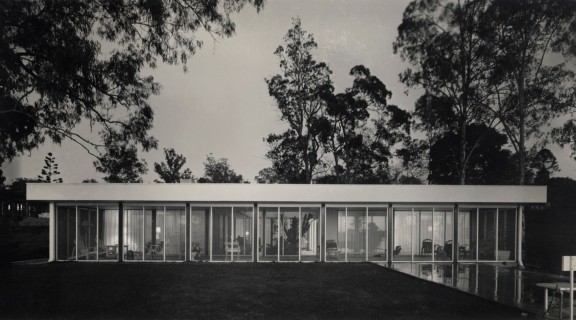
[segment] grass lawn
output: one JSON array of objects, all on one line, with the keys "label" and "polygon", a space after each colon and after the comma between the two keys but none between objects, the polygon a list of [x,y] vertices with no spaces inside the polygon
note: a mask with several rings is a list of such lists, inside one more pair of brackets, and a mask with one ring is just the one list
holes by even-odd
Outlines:
[{"label": "grass lawn", "polygon": [[0,319],[40,318],[103,319],[130,318],[135,319],[369,319],[526,319],[518,309],[501,305],[452,289],[418,279],[370,263],[349,264],[311,263],[307,264],[197,263],[162,264],[150,263],[54,263],[39,265],[0,265],[2,276],[0,283]]},{"label": "grass lawn", "polygon": [[0,263],[6,262],[46,258],[47,260],[49,251],[48,244],[49,232],[47,227],[17,227],[9,228],[5,226],[0,226]]}]

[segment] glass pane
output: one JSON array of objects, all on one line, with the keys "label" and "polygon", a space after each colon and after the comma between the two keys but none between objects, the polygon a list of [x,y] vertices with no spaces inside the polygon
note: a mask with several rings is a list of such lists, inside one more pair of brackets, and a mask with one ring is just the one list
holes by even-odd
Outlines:
[{"label": "glass pane", "polygon": [[280,208],[280,261],[299,261],[299,208]]},{"label": "glass pane", "polygon": [[346,238],[347,236],[347,261],[366,261],[366,208],[348,208],[347,213],[346,225],[347,231]]},{"label": "glass pane", "polygon": [[186,224],[185,207],[166,207],[165,236],[165,252],[166,260],[173,261],[183,261],[185,258],[186,243],[185,245],[186,233]]},{"label": "glass pane", "polygon": [[[144,260],[144,254],[143,256],[145,246],[144,235],[144,208],[141,206],[136,206],[132,207],[128,206],[124,208],[123,224],[124,222],[124,234],[125,260]],[[109,259],[117,258],[118,250],[118,242],[110,243],[106,248],[106,252],[105,256]]]},{"label": "glass pane", "polygon": [[433,238],[432,209],[424,209],[416,208],[414,211],[414,229],[413,233],[415,237],[413,244],[414,256],[415,261],[431,261],[434,245],[432,238]]},{"label": "glass pane", "polygon": [[461,261],[472,261],[476,260],[477,234],[477,208],[464,208],[459,210],[458,221],[458,259]]},{"label": "glass pane", "polygon": [[78,260],[97,260],[97,232],[96,228],[97,222],[97,213],[95,207],[78,206],[78,215],[79,219],[78,232],[79,232],[77,241],[78,241],[76,248],[78,249],[77,256]]},{"label": "glass pane", "polygon": [[479,209],[478,240],[478,260],[487,260],[492,261],[496,259],[495,253],[496,251],[496,209]]},{"label": "glass pane", "polygon": [[232,223],[231,219],[232,207],[212,207],[212,261],[232,261],[234,255],[239,254],[239,246],[235,244],[232,238]]},{"label": "glass pane", "polygon": [[252,246],[253,248],[252,239],[253,233],[252,229],[253,223],[253,207],[234,207],[234,240],[240,252],[234,253],[233,260],[236,261],[252,261]]},{"label": "glass pane", "polygon": [[439,208],[434,210],[433,225],[434,237],[433,235],[434,253],[434,259],[437,261],[451,261],[453,253],[453,214],[452,209],[443,209]]},{"label": "glass pane", "polygon": [[326,245],[325,243],[326,252],[325,256],[327,261],[345,261],[345,236],[346,232],[345,227],[345,208],[327,208],[326,211]]},{"label": "glass pane", "polygon": [[387,261],[387,208],[368,208],[368,261]]},{"label": "glass pane", "polygon": [[[114,207],[99,206],[98,227],[98,260],[116,260],[118,257],[114,254],[109,255],[108,248],[116,248],[118,244],[118,208]],[[142,255],[140,253],[140,259],[142,259]]]},{"label": "glass pane", "polygon": [[320,257],[320,241],[319,237],[320,233],[320,225],[319,220],[320,214],[320,208],[302,208],[301,213],[302,217],[300,246],[301,252],[301,261],[319,261]]},{"label": "glass pane", "polygon": [[412,257],[412,231],[413,217],[411,208],[396,208],[394,211],[394,242],[393,261],[411,261]]},{"label": "glass pane", "polygon": [[513,261],[516,259],[515,255],[516,223],[516,209],[499,209],[498,213],[498,261]]},{"label": "glass pane", "polygon": [[[164,260],[165,252],[165,239],[164,216],[164,207],[145,207],[144,216],[144,227],[145,255],[144,260]],[[124,247],[125,251],[131,250],[128,246],[125,242]]]},{"label": "glass pane", "polygon": [[191,239],[191,244],[190,248],[191,252],[191,260],[209,260],[209,228],[210,208],[201,208],[193,207],[191,210],[191,217],[190,221],[191,225],[191,229],[190,233]]},{"label": "glass pane", "polygon": [[258,225],[259,223],[258,244],[258,261],[278,261],[278,207],[261,207],[259,210],[259,218]]},{"label": "glass pane", "polygon": [[76,206],[58,206],[57,213],[57,260],[75,260],[76,258],[75,250],[76,230]]}]

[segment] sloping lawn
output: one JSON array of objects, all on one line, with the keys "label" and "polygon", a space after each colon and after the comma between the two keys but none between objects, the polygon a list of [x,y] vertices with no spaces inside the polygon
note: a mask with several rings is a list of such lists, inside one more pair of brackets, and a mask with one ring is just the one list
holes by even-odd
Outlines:
[{"label": "sloping lawn", "polygon": [[1,265],[2,278],[0,284],[0,318],[17,319],[27,318],[114,319],[122,318],[137,319],[526,319],[518,309],[497,304],[459,291],[421,280],[372,264],[340,264],[318,263],[307,264],[251,263],[218,264],[198,263],[164,264],[106,263],[54,263],[39,265]]},{"label": "sloping lawn", "polygon": [[9,228],[4,226],[0,226],[0,263],[15,261],[35,259],[48,258],[49,248],[48,249],[49,240],[49,235],[48,227],[19,227]]}]

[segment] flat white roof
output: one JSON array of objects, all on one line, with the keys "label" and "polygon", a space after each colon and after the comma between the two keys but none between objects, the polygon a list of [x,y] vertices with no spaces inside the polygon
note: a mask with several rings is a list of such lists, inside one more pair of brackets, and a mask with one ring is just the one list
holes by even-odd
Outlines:
[{"label": "flat white roof", "polygon": [[546,203],[547,188],[542,186],[434,185],[352,185],[292,184],[125,184],[93,183],[69,184],[27,183],[27,199],[59,202],[66,201],[81,201],[172,202],[234,202],[323,203],[454,203],[487,204],[515,204]]}]

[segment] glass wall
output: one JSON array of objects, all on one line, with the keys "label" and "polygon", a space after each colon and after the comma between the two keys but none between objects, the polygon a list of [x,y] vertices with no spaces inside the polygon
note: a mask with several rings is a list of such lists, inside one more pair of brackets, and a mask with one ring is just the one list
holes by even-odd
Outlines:
[{"label": "glass wall", "polygon": [[300,225],[300,261],[320,261],[320,232],[321,234],[319,218],[320,220],[320,208],[316,207],[305,208],[301,208],[301,213],[302,221]]},{"label": "glass wall", "polygon": [[279,207],[260,207],[258,215],[258,261],[278,261],[279,257],[278,245],[279,225]]},{"label": "glass wall", "polygon": [[368,221],[367,225],[368,235],[368,241],[367,245],[368,253],[368,261],[387,261],[387,208],[368,208]]},{"label": "glass wall", "polygon": [[326,210],[326,227],[325,244],[326,252],[325,256],[327,261],[346,261],[346,207],[328,207]]},{"label": "glass wall", "polygon": [[496,260],[496,209],[485,209],[481,208],[483,209],[479,209],[479,213],[478,217],[479,219],[478,228],[478,260],[483,260],[492,261]]},{"label": "glass wall", "polygon": [[252,261],[252,239],[253,207],[239,207],[212,207],[212,217],[211,254],[211,261]]},{"label": "glass wall", "polygon": [[387,207],[328,207],[326,210],[326,261],[347,261],[351,262],[366,261],[386,261],[387,239]]},{"label": "glass wall", "polygon": [[[123,238],[125,255],[127,260],[144,260],[144,253],[148,254],[148,250],[145,250],[147,241],[151,241],[149,240],[145,241],[144,206],[125,206],[124,209],[123,221],[124,225],[123,229],[124,239]],[[110,248],[110,254],[117,255],[118,247]],[[128,254],[131,250],[132,254]]]},{"label": "glass wall", "polygon": [[413,243],[414,261],[432,261],[433,251],[433,217],[431,208],[413,208],[414,220],[414,228],[413,233],[415,237]]},{"label": "glass wall", "polygon": [[[255,254],[259,261],[320,261],[323,240],[325,261],[357,262],[364,261],[387,261],[389,255],[394,262],[424,262],[453,261],[455,254],[461,262],[488,261],[515,261],[518,255],[516,251],[517,209],[492,207],[460,207],[458,213],[458,238],[454,239],[455,212],[451,206],[428,207],[402,206],[393,208],[390,224],[394,229],[388,230],[388,206],[328,206],[321,226],[320,207],[291,205],[265,206],[259,207],[257,217],[252,205],[191,206],[188,227],[185,205],[172,205],[128,204],[124,206],[122,232],[124,248],[119,248],[118,234],[119,228],[118,205],[104,204],[57,204],[56,209],[56,260],[101,261],[122,259],[129,261],[184,261],[187,251],[190,260],[217,261],[253,261]],[[253,230],[256,217],[257,230]],[[390,239],[392,252],[388,252]]]},{"label": "glass wall", "polygon": [[57,211],[57,260],[76,260],[76,206],[58,206]]},{"label": "glass wall", "polygon": [[394,209],[394,244],[393,261],[451,261],[453,256],[454,247],[453,230],[454,216],[452,208],[444,208],[440,207],[434,208],[421,207],[405,208],[399,207]]},{"label": "glass wall", "polygon": [[497,261],[512,261],[516,260],[516,226],[517,228],[516,219],[516,209],[498,209],[498,250]]},{"label": "glass wall", "polygon": [[237,251],[240,251],[233,254],[233,261],[253,261],[253,245],[252,241],[253,237],[253,207],[233,207],[233,228],[234,232],[233,237],[234,241],[233,245],[237,246]]},{"label": "glass wall", "polygon": [[182,261],[185,259],[186,245],[186,216],[185,207],[165,207],[165,221],[164,225],[165,237],[165,259],[168,261]]},{"label": "glass wall", "polygon": [[434,261],[453,261],[453,253],[454,247],[453,243],[454,227],[454,217],[452,208],[434,208],[433,215],[433,243]]},{"label": "glass wall", "polygon": [[124,212],[124,223],[123,232],[124,238],[123,259],[127,261],[183,261],[185,257],[186,244],[185,239],[186,235],[185,231],[186,225],[185,210],[185,206],[170,206],[126,205]]},{"label": "glass wall", "polygon": [[210,207],[191,207],[190,228],[190,259],[194,261],[201,261],[210,260],[210,250],[209,252],[210,244],[209,231],[210,211]]},{"label": "glass wall", "polygon": [[101,205],[58,205],[56,214],[57,234],[56,254],[57,260],[99,261],[106,260],[117,260],[118,256],[111,251],[109,255],[108,249],[117,247],[118,243],[118,210],[116,206],[103,204]]},{"label": "glass wall", "polygon": [[393,231],[394,238],[393,248],[394,246],[393,257],[393,261],[411,261],[413,252],[412,240],[413,224],[413,215],[412,208],[394,208],[393,223],[394,228]]},{"label": "glass wall", "polygon": [[282,207],[259,207],[258,218],[258,261],[319,261],[320,253],[320,244],[319,240],[320,232],[320,226],[319,221],[320,215],[320,211],[318,207],[280,206]]},{"label": "glass wall", "polygon": [[477,208],[460,208],[458,215],[458,261],[476,261],[477,243]]},{"label": "glass wall", "polygon": [[516,208],[460,208],[458,226],[459,224],[458,249],[459,261],[516,261]]}]

